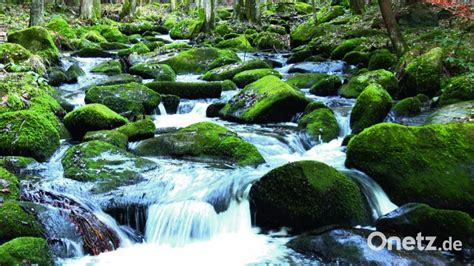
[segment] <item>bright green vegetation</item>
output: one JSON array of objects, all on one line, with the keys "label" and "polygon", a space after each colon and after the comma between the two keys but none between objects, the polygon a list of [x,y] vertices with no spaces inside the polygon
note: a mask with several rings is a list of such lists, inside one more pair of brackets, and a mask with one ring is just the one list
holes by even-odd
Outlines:
[{"label": "bright green vegetation", "polygon": [[298,120],[298,127],[305,130],[314,140],[319,141],[328,142],[338,137],[339,135],[339,127],[333,111],[325,106],[322,108],[318,108],[312,107],[313,110],[306,113]]},{"label": "bright green vegetation", "polygon": [[393,109],[396,114],[402,116],[415,116],[421,113],[421,107],[422,103],[419,98],[415,97],[408,97],[396,103]]},{"label": "bright green vegetation", "polygon": [[30,213],[26,212],[16,201],[6,201],[0,205],[0,242],[5,242],[13,239],[17,237],[28,236],[36,237],[40,237],[44,234],[43,229],[40,224],[36,221],[34,216]]},{"label": "bright green vegetation", "polygon": [[304,88],[309,88],[313,86],[316,83],[328,77],[329,77],[329,75],[320,73],[299,73],[291,76],[286,80],[287,83],[297,88],[303,89]]},{"label": "bright green vegetation", "polygon": [[143,119],[138,121],[129,123],[120,127],[116,129],[115,130],[127,136],[129,141],[136,141],[153,137],[155,133],[156,127],[152,120],[150,119]]},{"label": "bright green vegetation", "polygon": [[126,149],[128,142],[128,137],[124,134],[116,130],[102,130],[98,131],[91,131],[87,132],[83,139],[84,142],[89,141],[99,140],[113,145],[123,149]]},{"label": "bright green vegetation", "polygon": [[[169,65],[177,74],[194,73],[203,73],[207,71],[210,65],[217,60],[221,61],[225,59],[236,61],[240,60],[237,55],[233,52],[228,50],[224,50],[213,48],[194,48],[179,53],[179,54],[171,58],[164,60],[162,63]],[[218,67],[219,65],[213,66]]]},{"label": "bright green vegetation", "polygon": [[249,70],[267,68],[271,68],[271,66],[265,61],[258,59],[253,60],[231,64],[215,68],[207,72],[203,77],[204,80],[211,81],[232,80],[234,76],[241,72]]},{"label": "bright green vegetation", "polygon": [[201,122],[181,129],[175,132],[159,135],[154,138],[143,141],[135,148],[135,153],[142,156],[158,156],[189,157],[201,159],[211,158],[241,165],[256,165],[264,162],[263,158],[260,154],[255,146],[243,140],[235,133],[222,126],[208,122]]},{"label": "bright green vegetation", "polygon": [[175,81],[176,77],[176,73],[174,71],[170,66],[163,64],[140,63],[133,66],[129,68],[129,73],[140,76],[146,79],[153,79],[156,81]]},{"label": "bright green vegetation", "polygon": [[233,77],[233,82],[239,87],[244,87],[249,84],[258,80],[259,79],[268,75],[272,75],[281,78],[281,74],[277,71],[269,68],[265,68],[263,69],[256,69],[244,71],[237,74]]},{"label": "bright green vegetation", "polygon": [[446,81],[444,86],[442,86],[442,91],[440,99],[440,104],[443,105],[455,103],[463,101],[474,100],[474,74],[473,73],[465,75],[450,78]]},{"label": "bright green vegetation", "polygon": [[46,266],[53,265],[53,260],[49,250],[48,244],[46,240],[41,238],[33,237],[18,237],[0,246],[0,265],[24,265],[25,263],[29,265],[37,265]]},{"label": "bright green vegetation", "polygon": [[314,83],[310,90],[310,93],[320,96],[328,96],[337,95],[338,91],[342,84],[341,79],[337,76],[332,75],[321,79]]},{"label": "bright green vegetation", "polygon": [[386,69],[390,69],[397,63],[397,59],[396,55],[392,54],[389,50],[385,49],[381,49],[374,51],[371,55],[368,64],[368,70]]},{"label": "bright green vegetation", "polygon": [[100,73],[110,75],[116,75],[124,73],[124,70],[122,64],[119,60],[110,60],[99,64],[93,68],[92,68],[91,72],[94,73]]},{"label": "bright green vegetation", "polygon": [[37,54],[46,59],[49,63],[54,64],[58,62],[59,58],[59,51],[55,45],[52,38],[51,34],[45,29],[39,26],[35,26],[22,30],[10,32],[8,36],[8,41],[14,43],[20,44],[21,45],[33,53]]},{"label": "bright green vegetation", "polygon": [[245,35],[240,35],[240,36],[233,38],[225,40],[220,41],[216,46],[217,48],[226,49],[230,49],[238,51],[250,51],[254,50],[254,49],[249,42]]},{"label": "bright green vegetation", "polygon": [[[0,167],[0,197],[4,200],[17,200],[19,197],[20,193],[19,182],[16,176],[15,176],[4,168]],[[0,164],[1,165],[3,166],[3,162],[2,164],[1,161],[5,160],[0,158]]]},{"label": "bright green vegetation", "polygon": [[182,82],[160,81],[154,81],[156,82],[147,83],[146,86],[156,92],[162,94],[169,94],[178,96],[181,98],[189,99],[212,98],[220,98],[223,89],[226,84],[223,82]]},{"label": "bright green vegetation", "polygon": [[358,97],[361,92],[371,83],[378,83],[395,99],[398,95],[398,82],[394,74],[386,70],[377,70],[366,72],[354,77],[346,84],[341,87],[340,94],[341,96],[349,98],[354,98]]},{"label": "bright green vegetation", "polygon": [[29,59],[32,55],[29,51],[22,46],[18,44],[14,43],[1,43],[0,46],[0,63],[5,64],[12,62],[17,63],[17,64]]},{"label": "bright green vegetation", "polygon": [[119,50],[117,54],[120,56],[128,56],[132,54],[144,54],[150,52],[150,49],[144,43],[140,42],[140,43],[135,44],[131,47],[126,49]]}]

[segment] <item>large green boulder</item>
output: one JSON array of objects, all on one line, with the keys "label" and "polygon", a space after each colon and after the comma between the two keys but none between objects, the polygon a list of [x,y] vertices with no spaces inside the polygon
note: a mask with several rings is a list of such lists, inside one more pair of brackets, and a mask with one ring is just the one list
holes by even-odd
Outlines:
[{"label": "large green boulder", "polygon": [[116,75],[124,73],[123,65],[122,64],[120,60],[116,59],[112,60],[109,60],[101,63],[97,65],[93,68],[91,70],[92,73],[99,73],[109,75]]},{"label": "large green boulder", "polygon": [[237,74],[233,77],[233,81],[237,86],[242,88],[249,84],[258,80],[259,79],[268,75],[272,75],[281,78],[281,74],[277,71],[269,68],[264,68],[262,69],[256,69],[244,71]]},{"label": "large green boulder", "polygon": [[116,26],[108,25],[99,25],[94,28],[109,42],[116,43],[126,43],[127,41],[127,36],[122,33]]},{"label": "large green boulder", "polygon": [[0,142],[0,155],[16,155],[32,157],[39,161],[46,161],[56,150],[59,146],[59,135],[58,122],[52,113],[37,106],[38,110],[24,110],[12,112],[0,113]]},{"label": "large green boulder", "polygon": [[103,86],[95,86],[88,88],[84,99],[86,103],[99,103],[105,105],[115,112],[120,113],[131,112],[135,114],[152,113],[158,106],[161,101],[161,97],[158,93],[139,83],[128,83],[126,84],[122,84]]},{"label": "large green boulder", "polygon": [[358,47],[363,43],[364,39],[360,38],[355,38],[353,39],[349,39],[344,41],[335,48],[331,53],[331,59],[335,59],[338,60],[343,59],[346,54],[352,51]]},{"label": "large green boulder", "polygon": [[303,89],[312,87],[314,84],[328,77],[329,77],[329,75],[322,73],[299,73],[291,75],[287,78],[286,82],[291,85],[297,88]]},{"label": "large green boulder", "polygon": [[52,17],[48,23],[47,22],[46,28],[61,35],[61,36],[65,38],[72,39],[76,38],[76,32],[65,19],[61,16],[55,16],[53,17]]},{"label": "large green boulder", "polygon": [[360,224],[364,219],[366,215],[363,196],[356,183],[335,169],[323,163],[316,161],[300,161],[287,164],[272,170],[255,183],[250,190],[250,202],[255,224],[261,227],[272,229],[279,229],[283,227],[289,227],[295,233],[317,228],[322,226],[335,224],[346,225]]},{"label": "large green boulder", "polygon": [[129,141],[136,141],[154,137],[154,135],[156,130],[156,126],[155,125],[151,119],[142,119],[135,122],[132,122],[122,126],[116,129],[115,130],[127,136]]},{"label": "large green boulder", "polygon": [[437,47],[415,58],[405,66],[402,72],[400,83],[400,91],[403,96],[415,96],[421,93],[433,97],[440,91],[440,80],[442,68],[443,52],[442,48]]},{"label": "large green boulder", "polygon": [[311,19],[307,21],[299,24],[298,24],[291,30],[290,37],[291,46],[296,47],[305,43],[309,42],[312,38],[318,34],[322,34],[322,29],[316,25],[315,26],[314,20]]},{"label": "large green boulder", "polygon": [[445,105],[459,102],[464,101],[474,100],[474,74],[472,73],[470,74],[453,77],[447,80],[442,88],[442,92],[440,98],[440,104]]},{"label": "large green boulder", "polygon": [[140,76],[146,79],[153,79],[156,81],[175,81],[176,77],[176,74],[173,69],[169,66],[164,64],[146,63],[141,63],[133,65],[129,69],[129,73]]},{"label": "large green boulder", "polygon": [[3,64],[7,64],[11,62],[18,64],[24,61],[29,59],[32,55],[30,51],[29,51],[19,44],[13,43],[0,43],[0,63]]},{"label": "large green boulder", "polygon": [[190,99],[213,98],[220,98],[225,84],[224,82],[182,82],[160,81],[156,81],[145,84],[147,87],[158,93],[163,94],[169,94],[178,96],[181,98]]},{"label": "large green boulder", "polygon": [[75,139],[80,139],[89,131],[94,131],[108,129],[112,129],[123,125],[129,122],[125,118],[121,116],[104,105],[95,103],[96,104],[88,104],[84,106],[78,108],[67,114],[64,118],[64,124],[71,134]]},{"label": "large green boulder", "polygon": [[471,101],[461,102],[444,106],[438,109],[428,116],[426,120],[426,124],[445,124],[455,122],[460,122],[471,121],[474,110],[474,100]]},{"label": "large green boulder", "polygon": [[0,204],[0,243],[2,243],[13,239],[17,237],[28,236],[37,237],[41,237],[44,233],[42,226],[36,221],[34,215],[30,213],[25,211],[16,201],[7,201]]},{"label": "large green boulder", "polygon": [[[2,201],[9,200],[15,200],[19,199],[20,191],[19,182],[16,176],[11,173],[4,168],[0,166],[0,198]],[[5,159],[1,158],[3,159],[0,159],[0,164],[1,166],[3,161],[4,162],[6,163]],[[3,165],[4,166],[6,167],[10,165]],[[6,164],[10,163],[11,165],[10,161]]]},{"label": "large green boulder", "polygon": [[378,182],[394,203],[399,205],[412,202],[426,203],[436,208],[459,210],[474,215],[474,183],[472,177],[472,163],[474,159],[474,124],[470,123],[461,124],[457,123],[422,126],[406,126],[395,124],[383,123],[370,127],[351,139],[347,148],[347,154],[346,165],[361,170]]},{"label": "large green boulder", "polygon": [[170,31],[170,37],[174,39],[188,39],[198,34],[201,30],[203,23],[201,20],[197,19],[189,18],[187,18],[180,21],[173,26]]},{"label": "large green boulder", "polygon": [[105,58],[111,57],[114,55],[110,53],[105,51],[104,50],[97,47],[84,47],[79,50],[72,53],[71,56],[86,58],[94,57]]},{"label": "large green boulder", "polygon": [[217,48],[226,49],[232,49],[238,51],[250,51],[254,50],[254,49],[246,37],[242,34],[237,37],[221,41],[216,45]]},{"label": "large green boulder", "polygon": [[389,50],[385,49],[380,49],[378,50],[373,52],[370,56],[368,64],[368,70],[386,69],[390,69],[397,63],[397,59],[396,55],[392,54]]},{"label": "large green boulder", "polygon": [[332,96],[337,95],[338,91],[342,84],[341,78],[337,76],[333,75],[331,75],[324,78],[323,78],[314,83],[310,89],[310,93],[311,93],[318,96]]},{"label": "large green boulder", "polygon": [[17,31],[12,32],[8,34],[8,41],[14,43],[20,44],[21,45],[33,53],[37,54],[46,59],[49,63],[54,64],[59,63],[59,51],[55,44],[49,31],[39,26],[36,26]]},{"label": "large green boulder", "polygon": [[399,116],[415,116],[421,113],[421,111],[422,103],[418,97],[409,97],[397,102],[393,108],[394,113]]},{"label": "large green boulder", "polygon": [[249,70],[267,68],[272,68],[269,64],[263,60],[257,59],[248,61],[240,62],[219,67],[213,69],[207,72],[203,77],[204,80],[211,81],[227,80],[228,79],[232,80],[234,76],[241,72]]},{"label": "large green boulder", "polygon": [[335,117],[334,112],[330,109],[326,107],[315,109],[303,115],[298,121],[298,127],[306,132],[310,137],[316,141],[328,142],[338,137],[339,135],[339,126]]},{"label": "large green boulder", "polygon": [[53,260],[46,240],[42,238],[32,237],[18,237],[0,246],[0,265],[33,265],[48,266],[53,265]]},{"label": "large green boulder", "polygon": [[93,140],[79,144],[68,149],[61,161],[64,168],[64,177],[84,182],[96,182],[94,190],[100,192],[122,185],[129,184],[137,181],[141,178],[143,173],[156,168],[156,164],[149,160],[138,157],[130,153],[111,144],[97,140]]},{"label": "large green boulder", "polygon": [[195,48],[180,52],[175,56],[167,59],[161,62],[161,63],[169,65],[177,74],[196,73],[203,73],[209,70],[209,66],[213,64],[214,61],[218,60],[222,61],[224,59],[235,61],[240,61],[240,60],[236,53],[228,50],[224,50],[213,48]]},{"label": "large green boulder", "polygon": [[275,51],[277,52],[286,49],[286,46],[285,37],[277,33],[271,32],[265,32],[265,31],[258,34],[257,35],[254,41],[254,42],[259,50]]},{"label": "large green boulder", "polygon": [[295,114],[304,110],[308,102],[303,93],[289,85],[275,76],[269,75],[258,80],[250,84],[229,100],[225,107],[220,112],[221,116],[227,120],[245,123],[265,123],[289,121]]},{"label": "large green boulder", "polygon": [[377,83],[381,85],[388,92],[392,98],[397,98],[399,90],[398,85],[398,81],[393,73],[382,69],[366,72],[356,76],[350,79],[348,83],[342,86],[339,92],[341,96],[348,98],[354,98],[358,97],[361,92],[371,83]]},{"label": "large green boulder", "polygon": [[145,140],[139,143],[134,152],[141,156],[156,156],[191,157],[204,160],[209,159],[220,160],[241,165],[256,165],[264,162],[263,158],[255,146],[243,140],[235,133],[222,126],[208,122],[200,122],[171,133],[167,133],[159,135],[154,138]]},{"label": "large green boulder", "polygon": [[374,83],[368,86],[357,98],[356,104],[352,110],[350,117],[350,122],[352,133],[356,134],[360,132],[366,128],[379,123],[383,122],[388,113],[389,113],[392,106],[392,99],[388,93],[383,89],[381,85]]}]

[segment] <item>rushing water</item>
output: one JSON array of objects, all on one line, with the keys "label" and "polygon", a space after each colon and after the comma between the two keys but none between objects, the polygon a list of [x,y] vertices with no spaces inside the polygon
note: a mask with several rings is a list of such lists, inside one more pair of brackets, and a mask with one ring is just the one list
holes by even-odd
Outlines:
[{"label": "rushing water", "polygon": [[[270,170],[289,162],[301,160],[319,160],[345,173],[359,184],[366,197],[375,218],[396,208],[383,191],[372,179],[363,173],[344,167],[345,153],[341,144],[344,137],[350,134],[349,117],[355,100],[336,97],[317,97],[303,90],[309,98],[323,102],[335,112],[340,128],[340,137],[328,143],[313,142],[297,130],[296,124],[291,122],[265,125],[243,125],[206,117],[206,109],[211,103],[227,101],[239,91],[224,91],[220,99],[192,100],[182,99],[177,114],[168,115],[163,105],[159,106],[154,118],[157,129],[183,127],[202,121],[210,121],[221,124],[236,132],[243,138],[256,146],[267,163],[256,168],[234,166],[216,163],[197,162],[164,158],[150,158],[160,167],[144,174],[144,180],[137,184],[121,187],[107,193],[93,194],[89,191],[93,185],[64,178],[60,160],[70,145],[65,141],[49,162],[35,166],[43,178],[36,188],[42,191],[51,192],[79,205],[82,210],[117,234],[120,239],[121,247],[114,251],[101,253],[97,256],[84,255],[78,236],[58,235],[71,251],[66,258],[58,259],[58,263],[71,264],[149,264],[153,263],[180,264],[235,265],[262,263],[302,263],[305,259],[284,246],[289,239],[285,231],[261,234],[258,228],[252,227],[248,196],[251,184]],[[61,95],[73,105],[84,105],[84,87],[106,80],[107,76],[92,74],[90,69],[107,59],[88,58],[72,58],[65,56],[64,64],[76,63],[85,70],[86,76],[80,77],[78,84],[64,85],[59,88]],[[344,76],[343,63],[336,62],[312,63],[298,66],[314,72],[329,72]],[[266,57],[282,64],[278,69],[285,78],[294,64],[287,64],[283,54],[238,54],[244,61],[257,57]],[[106,212],[115,208],[123,208],[121,224]],[[199,81],[199,75],[178,75],[177,81]],[[130,143],[128,148],[133,150],[137,143]]]}]

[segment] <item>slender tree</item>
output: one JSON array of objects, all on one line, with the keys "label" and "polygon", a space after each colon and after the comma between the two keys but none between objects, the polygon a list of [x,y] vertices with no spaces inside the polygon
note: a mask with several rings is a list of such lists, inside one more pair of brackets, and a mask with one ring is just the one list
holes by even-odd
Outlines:
[{"label": "slender tree", "polygon": [[388,32],[389,37],[395,50],[398,55],[402,55],[408,48],[400,31],[393,12],[390,0],[378,0],[379,5],[384,22]]},{"label": "slender tree", "polygon": [[261,16],[260,12],[260,8],[261,4],[260,5],[260,0],[246,0],[245,2],[246,16],[248,21],[252,23],[259,24],[260,24],[260,16]]},{"label": "slender tree", "polygon": [[362,14],[364,12],[365,8],[365,4],[364,0],[350,0],[350,8],[353,14]]},{"label": "slender tree", "polygon": [[35,26],[40,25],[43,23],[44,19],[44,0],[32,0],[30,10],[30,15],[29,26]]},{"label": "slender tree", "polygon": [[215,16],[216,10],[215,12],[216,6],[216,0],[204,0],[202,1],[205,18],[204,25],[204,31],[207,32],[208,32],[214,28]]}]

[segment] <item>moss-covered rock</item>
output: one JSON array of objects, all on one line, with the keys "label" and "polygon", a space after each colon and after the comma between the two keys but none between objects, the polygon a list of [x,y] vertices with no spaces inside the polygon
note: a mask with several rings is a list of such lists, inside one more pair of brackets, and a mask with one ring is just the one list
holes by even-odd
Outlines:
[{"label": "moss-covered rock", "polygon": [[[30,157],[16,156],[1,156],[0,159],[0,167],[4,168],[11,173],[16,174],[21,174],[31,166],[38,163],[36,160]],[[11,187],[9,187],[11,195],[15,195],[15,192],[11,192],[15,189]],[[7,198],[9,197],[5,197],[3,198]]]},{"label": "moss-covered rock", "polygon": [[[16,176],[11,173],[4,168],[0,167],[0,202],[11,200],[15,200],[19,199],[20,192],[19,183],[19,182]],[[0,158],[0,165],[2,165],[2,161],[6,161],[4,160],[6,159]]]},{"label": "moss-covered rock", "polygon": [[99,32],[94,30],[90,30],[83,34],[81,38],[83,38],[94,43],[98,43],[98,44],[107,42],[107,41]]},{"label": "moss-covered rock", "polygon": [[179,53],[179,54],[171,58],[164,60],[162,63],[166,64],[172,67],[174,71],[178,74],[195,73],[203,73],[210,69],[210,66],[218,67],[220,65],[213,65],[213,62],[217,60],[223,61],[225,59],[229,60],[240,61],[239,57],[234,52],[227,50],[222,50],[214,48],[194,48]]},{"label": "moss-covered rock", "polygon": [[393,109],[396,115],[403,116],[415,116],[421,113],[421,109],[422,103],[417,97],[408,97],[396,103]]},{"label": "moss-covered rock", "polygon": [[346,54],[352,51],[358,47],[363,43],[364,39],[360,38],[356,38],[352,39],[349,39],[344,41],[335,48],[331,53],[331,58],[334,59],[343,59]]},{"label": "moss-covered rock", "polygon": [[108,42],[117,43],[126,43],[127,41],[127,37],[116,27],[109,25],[100,25],[95,27],[95,28]]},{"label": "moss-covered rock", "polygon": [[78,78],[78,77],[86,75],[85,74],[85,72],[80,68],[78,64],[72,64],[66,71],[65,73],[68,79],[68,83],[73,83],[77,82]]},{"label": "moss-covered rock", "polygon": [[41,237],[44,232],[42,226],[36,221],[34,216],[30,213],[26,212],[16,201],[7,201],[0,204],[0,242],[5,242],[13,239],[17,237],[28,236],[37,237]]},{"label": "moss-covered rock", "polygon": [[317,15],[317,19],[318,23],[323,23],[328,22],[344,14],[345,10],[343,6],[337,5],[333,5],[335,6],[330,6],[322,8],[318,13]]},{"label": "moss-covered rock", "polygon": [[310,93],[320,96],[330,96],[337,95],[337,93],[342,84],[341,78],[337,76],[333,75],[331,75],[324,78],[323,78],[315,83],[314,84],[310,89]]},{"label": "moss-covered rock", "polygon": [[255,146],[243,140],[235,133],[222,126],[208,122],[201,122],[181,129],[176,132],[163,134],[139,143],[134,152],[139,155],[144,156],[155,156],[159,155],[177,157],[190,157],[202,159],[211,158],[242,165],[256,165],[264,162],[263,158]]},{"label": "moss-covered rock", "polygon": [[48,84],[52,86],[58,86],[67,82],[68,80],[68,78],[64,70],[59,67],[55,67],[48,69],[47,76],[48,80]]},{"label": "moss-covered rock", "polygon": [[120,132],[117,130],[102,130],[98,131],[93,131],[87,132],[83,139],[84,142],[88,141],[92,141],[96,140],[105,142],[113,145],[120,148],[125,149],[126,149],[128,142],[128,137],[124,134]]},{"label": "moss-covered rock", "polygon": [[129,46],[125,44],[116,42],[108,42],[104,43],[101,43],[99,47],[105,50],[118,50],[127,49]]},{"label": "moss-covered rock", "polygon": [[327,225],[337,224],[348,225],[360,223],[364,219],[366,212],[363,201],[363,197],[356,183],[335,169],[323,163],[315,161],[297,161],[277,168],[269,172],[253,185],[250,191],[251,208],[256,225],[267,228],[276,229],[283,227],[290,227],[293,232],[297,233]]},{"label": "moss-covered rock", "polygon": [[287,78],[286,82],[291,85],[297,88],[303,89],[304,88],[309,88],[313,86],[316,83],[323,79],[327,78],[329,75],[321,73],[297,73]]},{"label": "moss-covered rock", "polygon": [[225,80],[229,79],[232,80],[234,76],[241,72],[249,70],[267,68],[272,68],[269,64],[263,60],[256,59],[253,60],[231,64],[215,68],[207,72],[203,77],[204,80],[211,81]]},{"label": "moss-covered rock", "polygon": [[116,53],[120,56],[128,56],[132,54],[143,54],[151,52],[147,45],[143,44],[145,43],[140,42],[140,43],[135,44],[129,48],[120,50]]},{"label": "moss-covered rock", "polygon": [[106,58],[111,57],[114,55],[110,53],[105,51],[104,50],[97,47],[86,47],[72,53],[71,56],[88,58],[89,57],[93,57]]},{"label": "moss-covered rock", "polygon": [[245,123],[264,123],[288,121],[298,112],[302,112],[308,103],[303,93],[289,85],[275,76],[269,75],[258,80],[248,85],[241,91],[231,99],[221,111],[221,116],[227,120]]},{"label": "moss-covered rock", "polygon": [[3,134],[0,134],[0,155],[15,155],[32,157],[40,161],[45,161],[52,155],[59,146],[59,135],[57,127],[58,123],[54,115],[43,109],[41,110],[25,110],[12,112],[8,112],[0,114],[0,130]]},{"label": "moss-covered rock", "polygon": [[120,75],[115,75],[110,77],[106,80],[102,82],[97,83],[96,86],[119,85],[117,84],[126,84],[134,82],[137,83],[142,83],[143,79],[139,76],[127,74],[118,74]]},{"label": "moss-covered rock", "polygon": [[296,9],[297,13],[304,14],[311,14],[313,10],[312,6],[310,4],[302,2],[296,2],[295,5],[295,11]]},{"label": "moss-covered rock", "polygon": [[383,89],[381,85],[374,83],[368,86],[358,97],[355,105],[351,112],[350,121],[352,132],[356,134],[360,132],[366,128],[379,123],[383,122],[388,113],[389,113],[392,106],[392,99],[388,93]]},{"label": "moss-covered rock", "polygon": [[112,110],[119,113],[131,112],[135,114],[152,113],[158,106],[161,100],[161,96],[156,92],[141,84],[137,83],[130,83],[126,84],[122,84],[105,86],[94,86],[87,89],[84,101],[87,103],[100,103],[108,107]]},{"label": "moss-covered rock", "polygon": [[61,16],[53,16],[47,24],[46,27],[48,29],[59,34],[64,37],[69,39],[73,39],[76,38],[76,32],[65,19]]},{"label": "moss-covered rock", "polygon": [[316,141],[328,142],[338,137],[339,133],[339,127],[336,119],[334,114],[332,110],[328,108],[317,108],[305,114],[298,120],[298,127],[303,130]]},{"label": "moss-covered rock", "polygon": [[64,117],[64,123],[66,127],[70,132],[72,136],[76,139],[80,139],[89,131],[96,131],[101,130],[112,129],[123,125],[128,122],[125,118],[116,113],[107,107],[101,104],[90,104],[80,107],[69,113]]},{"label": "moss-covered rock", "polygon": [[347,149],[346,165],[363,171],[378,182],[394,203],[399,205],[412,202],[426,203],[436,208],[459,210],[474,215],[474,184],[472,180],[472,162],[474,158],[474,143],[473,138],[474,124],[470,123],[461,124],[455,123],[443,125],[415,126],[405,126],[394,124],[382,123],[369,128],[352,138]]},{"label": "moss-covered rock", "polygon": [[176,77],[176,74],[173,69],[169,66],[164,64],[144,63],[139,63],[129,68],[129,73],[140,76],[147,79],[153,79],[156,81],[175,81]]},{"label": "moss-covered rock", "polygon": [[398,82],[394,74],[386,70],[381,69],[363,73],[354,77],[346,84],[342,86],[340,92],[339,92],[341,96],[349,98],[354,98],[358,97],[361,92],[371,83],[378,83],[389,93],[391,97],[396,98],[398,95]]},{"label": "moss-covered rock", "polygon": [[21,45],[33,53],[39,55],[47,60],[50,64],[56,64],[59,60],[59,50],[55,45],[53,41],[52,37],[48,30],[39,26],[36,26],[17,31],[12,32],[8,34],[8,41],[14,43],[20,44]]},{"label": "moss-covered rock", "polygon": [[316,25],[315,26],[314,20],[311,19],[307,21],[296,25],[292,30],[290,34],[290,42],[292,47],[296,47],[303,44],[308,43],[311,39],[313,37],[317,35],[322,33],[322,29]]},{"label": "moss-covered rock", "polygon": [[53,265],[53,260],[46,240],[41,238],[31,237],[18,237],[0,246],[0,265],[35,265],[48,266]]},{"label": "moss-covered rock", "polygon": [[279,51],[283,49],[286,49],[286,45],[284,37],[283,37],[279,34],[272,32],[260,32],[256,37],[254,41],[258,49],[263,50]]},{"label": "moss-covered rock", "polygon": [[0,63],[3,64],[7,64],[11,62],[15,63],[17,64],[29,59],[32,55],[29,51],[19,44],[13,43],[1,43],[0,46]]},{"label": "moss-covered rock", "polygon": [[371,54],[368,64],[368,69],[370,70],[385,69],[390,69],[397,63],[397,59],[396,55],[392,54],[389,50],[385,49],[379,49]]},{"label": "moss-covered rock", "polygon": [[367,67],[369,61],[369,57],[368,53],[359,51],[352,51],[347,53],[346,53],[343,58],[343,61],[347,62],[348,64],[357,66],[362,67]]},{"label": "moss-covered rock", "polygon": [[101,63],[97,65],[93,68],[91,70],[92,73],[100,73],[108,75],[116,75],[124,73],[123,65],[122,64],[120,60],[116,59],[112,60],[109,60]]},{"label": "moss-covered rock", "polygon": [[244,71],[237,74],[233,77],[233,81],[237,86],[242,88],[251,83],[256,81],[261,78],[268,75],[272,75],[281,78],[281,74],[277,71],[272,69],[266,68],[262,69],[256,69]]},{"label": "moss-covered rock", "polygon": [[158,81],[146,83],[147,87],[158,93],[163,94],[169,94],[178,96],[181,98],[190,99],[213,98],[220,98],[223,88],[223,82],[180,82]]},{"label": "moss-covered rock", "polygon": [[287,31],[285,27],[281,25],[271,24],[267,26],[263,29],[266,31],[283,35],[287,34]]},{"label": "moss-covered rock", "polygon": [[174,39],[188,39],[198,34],[201,30],[203,23],[202,21],[197,19],[187,18],[188,19],[184,19],[177,23],[171,28],[170,33],[170,37]]},{"label": "moss-covered rock", "polygon": [[218,103],[213,103],[208,106],[206,110],[206,117],[211,117],[211,118],[215,117],[219,117],[219,113],[225,105],[227,103],[220,102],[216,102]]},{"label": "moss-covered rock", "polygon": [[420,93],[425,94],[431,97],[435,96],[440,91],[440,80],[442,68],[443,50],[439,48],[434,48],[426,53],[417,57],[407,64],[405,68],[403,69],[400,81],[400,89],[403,96],[415,96]]},{"label": "moss-covered rock", "polygon": [[152,120],[150,119],[142,119],[135,122],[132,122],[115,129],[119,132],[127,136],[129,141],[136,141],[151,138],[155,135],[156,127]]},{"label": "moss-covered rock", "polygon": [[440,97],[440,104],[445,105],[459,102],[463,101],[474,100],[474,74],[472,73],[470,74],[464,75],[451,78],[447,80],[442,89],[442,93]]},{"label": "moss-covered rock", "polygon": [[254,49],[249,42],[245,35],[240,35],[240,36],[233,38],[221,41],[215,46],[218,48],[231,49],[239,51],[250,51],[254,50]]}]

